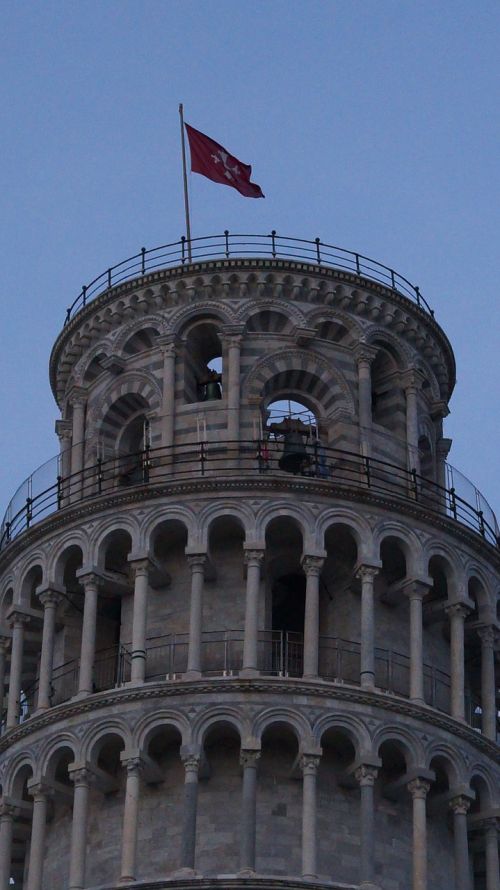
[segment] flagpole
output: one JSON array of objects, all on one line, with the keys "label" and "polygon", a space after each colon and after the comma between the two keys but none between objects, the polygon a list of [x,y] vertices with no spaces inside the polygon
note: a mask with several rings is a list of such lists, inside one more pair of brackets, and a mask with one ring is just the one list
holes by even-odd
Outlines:
[{"label": "flagpole", "polygon": [[191,264],[192,259],[191,246],[191,237],[190,218],[188,192],[185,141],[184,123],[183,110],[183,104],[179,103],[179,108],[181,135],[183,170],[184,201],[185,207],[186,229],[188,253],[188,260]]}]

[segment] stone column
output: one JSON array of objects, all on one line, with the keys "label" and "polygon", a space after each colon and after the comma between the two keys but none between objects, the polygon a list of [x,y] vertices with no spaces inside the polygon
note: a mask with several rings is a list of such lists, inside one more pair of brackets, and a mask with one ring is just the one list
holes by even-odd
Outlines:
[{"label": "stone column", "polygon": [[361,565],[355,576],[361,579],[361,660],[360,682],[362,687],[373,689],[375,685],[375,660],[374,645],[375,637],[374,614],[374,580],[378,572],[378,568],[367,565]]},{"label": "stone column", "polygon": [[85,873],[87,838],[87,827],[90,781],[88,768],[77,766],[73,769],[71,764],[68,769],[70,777],[74,784],[74,792],[70,857],[69,890],[84,890],[85,884]]},{"label": "stone column", "polygon": [[300,761],[303,777],[302,835],[302,876],[306,879],[315,879],[317,870],[316,817],[316,777],[320,759],[319,755],[302,754]]},{"label": "stone column", "polygon": [[304,631],[304,644],[303,677],[317,678],[319,666],[319,577],[324,560],[319,557],[305,555],[301,561],[306,575],[306,585]]},{"label": "stone column", "polygon": [[140,777],[142,766],[141,758],[137,756],[128,758],[122,760],[127,772],[122,833],[121,871],[119,883],[124,884],[136,882],[136,863],[140,786]]},{"label": "stone column", "polygon": [[176,352],[175,337],[172,335],[167,335],[159,340],[163,354],[163,385],[162,408],[163,419],[161,443],[167,450],[165,456],[165,463],[169,465],[173,456],[172,451],[174,440],[175,414],[175,374]]},{"label": "stone column", "polygon": [[413,368],[406,374],[405,381],[406,407],[406,429],[408,460],[408,466],[410,470],[415,469],[419,475],[420,472],[420,463],[418,447],[419,434],[418,423],[418,392],[420,381],[420,373]]},{"label": "stone column", "polygon": [[361,795],[360,808],[360,889],[365,890],[375,890],[376,886],[374,880],[374,784],[379,771],[372,765],[361,765],[355,772],[355,778],[359,782]]},{"label": "stone column", "polygon": [[83,697],[93,693],[93,674],[95,655],[96,623],[97,611],[99,577],[95,574],[91,573],[79,578],[84,585],[85,595],[82,631],[78,695]]},{"label": "stone column", "polygon": [[244,875],[250,875],[255,872],[256,854],[256,801],[257,779],[257,767],[261,752],[257,750],[246,750],[242,749],[240,755],[240,763],[243,768],[242,797],[240,836],[240,872]]},{"label": "stone column", "polygon": [[199,755],[188,754],[182,757],[185,769],[184,806],[183,821],[183,828],[181,840],[181,869],[190,874],[194,874],[196,842],[196,831],[198,788],[198,779],[200,759]]},{"label": "stone column", "polygon": [[204,575],[204,568],[206,560],[206,554],[196,554],[187,557],[192,572],[191,583],[190,620],[188,650],[188,659],[186,677],[190,679],[196,679],[201,677],[201,643]]},{"label": "stone column", "polygon": [[132,561],[134,573],[134,586],[132,632],[131,677],[131,683],[143,683],[146,675],[146,639],[149,582],[148,578],[149,568],[149,559],[142,559]]},{"label": "stone column", "polygon": [[81,472],[83,470],[84,460],[85,419],[86,396],[83,392],[74,392],[70,397],[70,402],[73,408],[72,425],[71,473],[72,474]]},{"label": "stone column", "polygon": [[226,326],[223,331],[227,348],[228,365],[227,374],[227,410],[228,414],[227,423],[228,440],[237,444],[240,437],[240,358],[241,344],[242,340],[240,327]]},{"label": "stone column", "polygon": [[17,725],[20,711],[20,698],[22,674],[22,669],[24,642],[24,631],[25,625],[30,621],[29,616],[20,611],[13,610],[9,617],[12,629],[12,640],[10,674],[7,715],[6,722],[6,729],[10,729]]},{"label": "stone column", "polygon": [[9,885],[11,870],[12,841],[14,814],[15,811],[13,806],[3,803],[0,806],[0,890],[9,890]]},{"label": "stone column", "polygon": [[247,568],[245,620],[243,659],[241,676],[254,676],[258,671],[258,631],[259,597],[261,567],[264,557],[264,550],[245,550],[245,561]]},{"label": "stone column", "polygon": [[427,835],[426,812],[426,799],[431,783],[420,778],[416,778],[408,783],[408,790],[412,796],[413,814],[413,838],[412,871],[413,877],[412,890],[427,890]]},{"label": "stone column", "polygon": [[451,713],[454,718],[464,721],[465,717],[464,661],[464,621],[469,609],[463,603],[454,603],[445,609],[450,619],[450,646],[451,700]]},{"label": "stone column", "polygon": [[371,365],[377,351],[372,347],[366,344],[360,343],[356,352],[356,356],[358,369],[358,408],[360,431],[360,439],[361,451],[364,456],[369,457],[372,449],[372,394]]},{"label": "stone column", "polygon": [[424,687],[423,656],[423,616],[422,609],[423,597],[429,588],[427,584],[416,581],[411,581],[408,586],[407,593],[410,603],[410,699],[419,704],[425,704]]},{"label": "stone column", "polygon": [[33,806],[32,821],[27,890],[42,890],[43,870],[45,855],[45,842],[48,796],[49,788],[43,784],[32,781],[28,781],[28,790],[33,798]]},{"label": "stone column", "polygon": [[491,819],[486,819],[483,824],[485,852],[486,866],[486,890],[500,890],[500,872],[498,842],[498,821],[495,817]]},{"label": "stone column", "polygon": [[453,814],[454,848],[455,876],[455,882],[456,890],[470,890],[469,852],[468,845],[467,820],[467,815],[470,805],[470,801],[465,795],[459,795],[448,802]]},{"label": "stone column", "polygon": [[10,643],[10,637],[6,636],[0,636],[0,713],[3,715],[5,695],[5,686],[6,666],[7,654]]},{"label": "stone column", "polygon": [[481,696],[482,718],[482,733],[492,741],[496,741],[497,721],[496,691],[494,655],[494,629],[490,626],[485,626],[478,629],[478,633],[481,643]]},{"label": "stone column", "polygon": [[[59,439],[60,448],[59,469],[59,473],[63,481],[68,479],[71,472],[71,456],[72,434],[72,423],[65,420],[57,420],[55,426],[56,433]],[[68,495],[67,483],[61,492],[63,500],[61,506],[65,503],[64,498]]]},{"label": "stone column", "polygon": [[37,711],[42,711],[50,708],[50,700],[53,666],[54,644],[57,607],[61,600],[60,594],[52,589],[46,589],[38,595],[44,609],[44,613],[38,689]]}]

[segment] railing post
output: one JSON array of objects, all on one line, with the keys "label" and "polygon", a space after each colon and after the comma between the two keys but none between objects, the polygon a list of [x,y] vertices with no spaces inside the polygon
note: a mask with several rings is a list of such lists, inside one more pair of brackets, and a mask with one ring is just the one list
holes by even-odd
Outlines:
[{"label": "railing post", "polygon": [[225,242],[225,254],[227,259],[228,259],[230,255],[229,248],[229,232],[226,228],[226,230],[224,230]]},{"label": "railing post", "polygon": [[146,248],[142,246],[141,251],[141,270],[143,277],[145,274],[146,269],[145,264],[145,260]]},{"label": "railing post", "polygon": [[455,488],[453,487],[449,489],[450,499],[450,504],[452,513],[455,520],[457,520],[457,514],[456,495]]},{"label": "railing post", "polygon": [[272,254],[273,258],[276,258],[276,243],[275,245],[276,230],[272,230],[271,232],[272,248]]},{"label": "railing post", "polygon": [[412,485],[412,489],[415,500],[416,501],[418,501],[418,491],[417,472],[415,468],[411,468]]},{"label": "railing post", "polygon": [[200,446],[200,459],[201,475],[204,476],[205,474],[205,466],[206,458],[205,447],[205,443],[201,441]]},{"label": "railing post", "polygon": [[415,286],[414,289],[416,294],[417,302],[418,307],[421,308],[421,297],[419,287]]},{"label": "railing post", "polygon": [[365,460],[365,469],[366,483],[368,488],[372,487],[371,486],[371,476],[370,459],[367,455],[364,460]]},{"label": "railing post", "polygon": [[32,505],[33,501],[31,497],[27,497],[26,502],[26,526],[27,530],[30,526],[30,525],[32,518]]},{"label": "railing post", "polygon": [[356,252],[355,256],[356,266],[356,271],[359,276],[361,273],[360,263],[359,258],[359,256]]},{"label": "railing post", "polygon": [[185,250],[186,238],[185,236],[181,236],[181,261],[183,265],[185,262]]},{"label": "railing post", "polygon": [[394,270],[390,269],[391,275],[391,285],[393,290],[396,290],[395,281],[395,275]]},{"label": "railing post", "polygon": [[112,269],[108,267],[107,274],[108,289],[111,288],[112,284]]},{"label": "railing post", "polygon": [[57,509],[59,510],[61,509],[62,501],[62,476],[58,474],[57,479]]},{"label": "railing post", "polygon": [[82,306],[84,307],[86,306],[86,302],[87,286],[84,285],[82,288]]},{"label": "railing post", "polygon": [[321,265],[320,244],[320,239],[318,236],[315,240],[316,247],[317,261],[318,264]]},{"label": "railing post", "polygon": [[477,513],[479,521],[479,531],[483,538],[485,537],[485,528],[483,511],[478,509]]},{"label": "railing post", "polygon": [[98,493],[101,494],[102,492],[102,484],[103,480],[102,465],[102,458],[98,458],[97,463],[97,473]]}]

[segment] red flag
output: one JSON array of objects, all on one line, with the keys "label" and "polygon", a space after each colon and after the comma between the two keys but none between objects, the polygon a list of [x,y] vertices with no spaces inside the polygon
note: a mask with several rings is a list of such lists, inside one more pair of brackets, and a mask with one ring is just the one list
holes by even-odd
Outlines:
[{"label": "red flag", "polygon": [[201,174],[215,182],[231,186],[244,196],[254,198],[265,197],[260,187],[250,181],[252,169],[250,165],[246,165],[233,156],[222,146],[204,134],[185,123],[188,136],[191,156],[191,170]]}]

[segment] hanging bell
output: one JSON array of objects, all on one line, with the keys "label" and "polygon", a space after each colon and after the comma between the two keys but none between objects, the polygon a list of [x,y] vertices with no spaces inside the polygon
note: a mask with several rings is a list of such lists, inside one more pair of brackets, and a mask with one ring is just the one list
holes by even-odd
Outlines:
[{"label": "hanging bell", "polygon": [[290,430],[284,434],[284,442],[283,453],[278,462],[280,469],[293,474],[297,474],[301,470],[309,463],[309,458],[307,454],[302,435],[298,431]]},{"label": "hanging bell", "polygon": [[216,380],[211,380],[206,384],[205,395],[205,400],[220,400],[222,397],[221,388],[219,382]]}]

